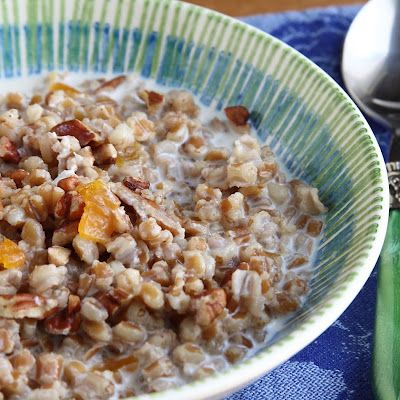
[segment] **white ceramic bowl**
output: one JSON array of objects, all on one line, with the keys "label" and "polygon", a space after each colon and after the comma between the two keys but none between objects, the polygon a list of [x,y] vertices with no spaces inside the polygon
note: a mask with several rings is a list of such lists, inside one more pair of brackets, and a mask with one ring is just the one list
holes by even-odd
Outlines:
[{"label": "white ceramic bowl", "polygon": [[211,11],[177,1],[155,0],[88,0],[84,1],[44,0],[31,1],[15,0],[15,2],[4,2],[0,12],[0,27],[3,33],[0,37],[0,91],[25,87],[39,74],[52,70],[66,70],[89,75],[131,73],[154,79],[161,84],[189,89],[196,93],[204,104],[217,108],[240,103],[252,111],[251,119],[261,141],[266,141],[290,173],[319,188],[322,200],[329,208],[324,237],[319,247],[310,294],[305,305],[287,324],[274,341],[252,358],[210,378],[188,384],[173,390],[141,397],[162,400],[212,399],[220,398],[258,378],[288,359],[316,338],[339,317],[361,289],[376,263],[383,241],[387,222],[388,206],[387,176],[380,150],[370,129],[358,109],[334,81],[310,61],[277,39],[233,19]]}]

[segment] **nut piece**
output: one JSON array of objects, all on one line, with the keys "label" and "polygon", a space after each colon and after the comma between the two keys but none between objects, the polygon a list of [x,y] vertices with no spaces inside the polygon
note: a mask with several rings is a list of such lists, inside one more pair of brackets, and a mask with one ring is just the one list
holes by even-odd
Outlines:
[{"label": "nut piece", "polygon": [[56,133],[59,136],[72,136],[76,138],[79,142],[81,146],[85,146],[93,140],[96,136],[95,132],[93,131],[87,126],[77,119],[65,121],[51,128],[51,131]]},{"label": "nut piece", "polygon": [[41,224],[37,221],[33,219],[27,219],[22,230],[21,234],[21,238],[27,243],[34,248],[39,249],[44,249],[45,245],[45,233]]},{"label": "nut piece", "polygon": [[136,189],[140,190],[149,189],[150,185],[151,184],[147,181],[143,180],[139,178],[131,177],[126,177],[125,179],[124,177],[123,183],[127,188],[133,191],[137,190]]},{"label": "nut piece", "polygon": [[327,212],[327,209],[320,201],[317,188],[314,188],[300,181],[294,180],[289,183],[292,187],[294,196],[295,203],[304,213],[312,215],[319,215]]},{"label": "nut piece", "polygon": [[46,332],[55,335],[61,335],[66,336],[72,333],[77,331],[79,329],[80,321],[80,315],[78,314],[71,315],[66,312],[66,310],[61,311],[63,312],[58,313],[47,318],[46,319],[44,324]]},{"label": "nut piece", "polygon": [[39,295],[29,294],[28,293],[24,294],[11,295],[4,295],[0,296],[0,317],[5,318],[20,319],[24,318],[43,319],[45,318],[47,314],[57,306],[57,300],[49,298],[45,298]]},{"label": "nut piece", "polygon": [[246,125],[248,120],[249,120],[250,114],[246,107],[242,106],[238,105],[240,106],[233,106],[225,108],[224,111],[228,119],[232,122],[237,126],[244,126]]},{"label": "nut piece", "polygon": [[145,102],[149,113],[151,114],[155,114],[162,106],[164,102],[164,96],[154,91],[143,90],[138,92],[139,97]]},{"label": "nut piece", "polygon": [[21,159],[21,157],[19,153],[18,152],[17,148],[11,141],[8,137],[4,136],[3,135],[0,139],[0,158],[4,161],[8,163],[18,164]]},{"label": "nut piece", "polygon": [[95,159],[95,163],[98,165],[107,165],[114,164],[116,161],[118,155],[117,151],[114,146],[115,145],[108,143],[110,144],[103,144],[93,149],[93,155]]},{"label": "nut piece", "polygon": [[78,227],[79,223],[78,221],[74,221],[74,222],[67,223],[61,227],[55,230],[53,234],[52,241],[53,246],[64,246],[70,244],[75,237],[78,233]]},{"label": "nut piece", "polygon": [[196,322],[201,326],[209,326],[223,311],[226,306],[226,295],[224,289],[212,289],[210,294],[202,297],[199,301],[196,317]]},{"label": "nut piece", "polygon": [[77,234],[73,240],[72,244],[75,251],[81,260],[90,265],[94,263],[94,261],[98,260],[99,256],[99,251],[96,243],[90,240],[84,238]]},{"label": "nut piece", "polygon": [[174,235],[183,236],[184,231],[179,222],[174,216],[168,214],[163,210],[162,210],[158,204],[145,198],[129,189],[120,183],[112,184],[112,190],[123,203],[133,207],[139,216],[144,220],[152,216],[164,229],[168,229]]},{"label": "nut piece", "polygon": [[121,75],[107,81],[103,83],[97,88],[95,92],[96,94],[101,91],[106,90],[112,90],[116,88],[120,85],[126,80],[126,76],[122,75]]},{"label": "nut piece", "polygon": [[76,176],[70,176],[59,181],[57,186],[64,190],[66,192],[75,190],[78,186],[80,182],[79,183],[79,178]]},{"label": "nut piece", "polygon": [[60,246],[53,246],[49,248],[48,249],[48,260],[50,264],[53,264],[57,266],[64,266],[68,263],[71,252],[71,250]]},{"label": "nut piece", "polygon": [[24,186],[23,181],[27,178],[29,177],[29,172],[28,172],[23,169],[15,169],[17,170],[8,171],[5,175],[13,180],[18,188],[20,188]]}]

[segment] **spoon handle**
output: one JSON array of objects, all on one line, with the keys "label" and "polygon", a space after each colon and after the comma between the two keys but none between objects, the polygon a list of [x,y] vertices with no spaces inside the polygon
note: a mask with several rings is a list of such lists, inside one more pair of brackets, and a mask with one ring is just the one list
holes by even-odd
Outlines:
[{"label": "spoon handle", "polygon": [[375,326],[375,333],[373,357],[373,386],[377,400],[398,400],[400,395],[400,200],[400,163],[393,162],[388,164],[389,182],[391,197],[391,210],[389,216],[389,222],[384,245],[381,253],[378,277],[377,304]]}]

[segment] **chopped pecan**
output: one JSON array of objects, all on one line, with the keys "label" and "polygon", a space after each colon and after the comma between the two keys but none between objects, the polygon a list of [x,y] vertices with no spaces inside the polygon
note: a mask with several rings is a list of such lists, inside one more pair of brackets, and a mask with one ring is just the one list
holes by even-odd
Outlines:
[{"label": "chopped pecan", "polygon": [[58,200],[55,206],[54,213],[55,217],[61,219],[67,217],[68,214],[71,206],[72,196],[71,194],[67,192]]},{"label": "chopped pecan", "polygon": [[70,222],[65,224],[59,228],[55,230],[53,234],[52,241],[53,246],[63,246],[71,243],[74,238],[78,233],[78,228],[79,222],[77,221],[73,221],[75,222]]},{"label": "chopped pecan", "polygon": [[68,218],[70,221],[74,221],[78,220],[82,217],[84,210],[85,204],[83,198],[78,194],[74,194],[72,197],[70,207]]},{"label": "chopped pecan", "polygon": [[226,306],[227,302],[226,294],[223,289],[217,288],[219,289],[212,289],[208,295],[202,297],[199,301],[199,305],[197,310],[196,321],[200,326],[207,326],[211,324],[223,311]]},{"label": "chopped pecan", "polygon": [[47,249],[48,255],[48,262],[57,266],[64,266],[68,263],[71,252],[71,250],[63,247],[57,246],[52,246],[54,247],[50,247]]},{"label": "chopped pecan", "polygon": [[118,289],[113,289],[107,293],[99,292],[95,297],[105,308],[110,316],[113,316],[119,309],[123,305],[132,298],[129,294],[119,287]]},{"label": "chopped pecan", "polygon": [[72,136],[76,138],[79,142],[81,146],[85,146],[92,141],[96,137],[96,133],[91,129],[80,121],[76,119],[65,121],[53,127],[50,131],[54,132],[59,136]]},{"label": "chopped pecan", "polygon": [[75,190],[78,186],[80,184],[79,179],[77,176],[71,176],[60,180],[57,185],[59,187],[65,191],[66,192]]},{"label": "chopped pecan", "polygon": [[9,163],[18,164],[21,159],[21,157],[18,151],[16,146],[8,137],[4,136],[3,135],[0,139],[0,158]]},{"label": "chopped pecan", "polygon": [[124,177],[123,184],[129,189],[135,191],[136,189],[141,190],[147,189],[150,187],[150,183],[147,181],[143,180],[139,178],[131,177],[126,177],[125,179]]},{"label": "chopped pecan", "polygon": [[77,293],[81,298],[86,296],[89,291],[93,286],[95,282],[96,278],[93,274],[90,275],[86,273],[84,273],[79,276],[79,287]]},{"label": "chopped pecan", "polygon": [[114,164],[116,161],[118,155],[117,151],[114,146],[115,145],[108,143],[110,144],[103,144],[93,149],[93,155],[95,159],[96,164],[99,165],[107,165]]},{"label": "chopped pecan", "polygon": [[143,90],[138,93],[139,96],[146,104],[148,111],[152,114],[156,112],[160,109],[164,102],[164,96],[154,91]]},{"label": "chopped pecan", "polygon": [[126,80],[126,76],[125,75],[121,75],[114,78],[103,83],[96,89],[95,93],[97,93],[103,90],[112,90],[116,88],[120,85]]},{"label": "chopped pecan", "polygon": [[80,311],[81,306],[80,305],[80,300],[79,296],[71,294],[70,293],[68,300],[68,309],[67,307],[68,314],[72,314],[77,312]]},{"label": "chopped pecan", "polygon": [[244,126],[246,125],[248,120],[249,120],[250,114],[246,107],[242,106],[231,106],[233,107],[228,107],[224,109],[224,111],[227,117],[234,125],[239,126]]},{"label": "chopped pecan", "polygon": [[11,295],[0,295],[0,317],[5,318],[21,319],[24,318],[43,319],[57,307],[57,300],[41,297],[43,296],[26,293]]},{"label": "chopped pecan", "polygon": [[168,230],[173,234],[183,236],[184,230],[176,217],[168,214],[167,212],[160,208],[158,204],[150,200],[143,197],[139,194],[134,192],[126,187],[121,183],[116,183],[112,185],[112,191],[123,203],[133,207],[141,219],[145,220],[150,217],[154,217],[161,227]]},{"label": "chopped pecan", "polygon": [[63,335],[65,336],[78,330],[80,325],[80,316],[78,313],[72,314],[68,314],[68,311],[66,309],[56,314],[49,317],[44,321],[45,329],[48,333],[56,335]]},{"label": "chopped pecan", "polygon": [[29,172],[23,169],[15,169],[17,170],[8,171],[5,175],[10,178],[13,179],[17,187],[19,188],[23,187],[23,180],[29,176]]},{"label": "chopped pecan", "polygon": [[79,194],[75,193],[67,192],[58,200],[55,207],[54,214],[56,218],[66,218],[70,221],[75,221],[80,219],[83,214],[85,205],[83,199]]}]

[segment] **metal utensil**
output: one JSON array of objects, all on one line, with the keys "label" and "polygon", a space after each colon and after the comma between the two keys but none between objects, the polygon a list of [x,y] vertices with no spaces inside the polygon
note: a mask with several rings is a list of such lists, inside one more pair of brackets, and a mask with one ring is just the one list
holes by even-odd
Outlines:
[{"label": "metal utensil", "polygon": [[387,165],[391,198],[389,223],[384,246],[382,251],[378,276],[378,284],[373,363],[373,386],[377,398],[383,400],[399,399],[400,393],[400,0],[370,0],[361,10],[352,23],[346,37],[343,50],[342,71],[345,83],[352,97],[363,111],[374,118],[392,127],[393,132],[390,156],[390,161]]}]

